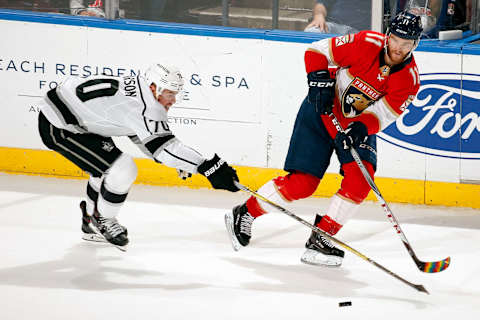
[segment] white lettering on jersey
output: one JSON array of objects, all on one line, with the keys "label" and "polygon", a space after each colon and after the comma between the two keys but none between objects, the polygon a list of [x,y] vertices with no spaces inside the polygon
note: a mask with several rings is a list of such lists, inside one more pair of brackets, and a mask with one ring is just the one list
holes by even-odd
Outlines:
[{"label": "white lettering on jersey", "polygon": [[374,38],[365,37],[365,41],[372,43],[379,47],[383,47],[381,46],[383,45],[381,41],[373,39]]},{"label": "white lettering on jersey", "polygon": [[420,83],[418,71],[417,67],[413,67],[415,68],[409,68],[409,72],[412,76],[413,80],[413,85],[415,86]]},{"label": "white lettering on jersey", "polygon": [[384,36],[382,35],[371,33],[366,33],[365,41],[372,43],[379,47],[381,47],[383,46]]},{"label": "white lettering on jersey", "polygon": [[358,89],[368,96],[371,100],[378,100],[381,94],[371,86],[370,85],[359,78],[355,78],[352,84]]},{"label": "white lettering on jersey", "polygon": [[166,132],[170,132],[170,129],[166,121],[157,121],[149,119],[144,119],[146,120],[146,124],[148,128],[149,131],[153,134],[163,134]]},{"label": "white lettering on jersey", "polygon": [[124,77],[124,90],[125,96],[135,97],[137,96],[137,92],[136,77],[132,76],[126,76],[128,77]]},{"label": "white lettering on jersey", "polygon": [[366,36],[372,38],[376,38],[382,41],[384,40],[384,35],[372,33],[366,33]]}]

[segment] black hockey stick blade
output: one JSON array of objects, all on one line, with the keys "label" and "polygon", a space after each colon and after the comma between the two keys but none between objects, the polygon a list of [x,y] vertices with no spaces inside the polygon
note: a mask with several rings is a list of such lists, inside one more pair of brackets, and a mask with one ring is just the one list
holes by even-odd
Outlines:
[{"label": "black hockey stick blade", "polygon": [[429,295],[430,294],[425,288],[423,285],[414,285],[415,289],[416,289],[420,292],[423,292]]}]

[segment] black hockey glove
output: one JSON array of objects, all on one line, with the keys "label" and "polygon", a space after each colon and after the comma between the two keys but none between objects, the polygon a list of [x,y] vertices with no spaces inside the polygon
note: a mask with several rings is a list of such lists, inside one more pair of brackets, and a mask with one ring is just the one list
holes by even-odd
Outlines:
[{"label": "black hockey glove", "polygon": [[328,70],[319,70],[311,72],[307,75],[309,89],[308,96],[308,101],[315,106],[316,112],[320,115],[324,114],[328,115],[332,112],[334,95],[335,95],[335,79],[330,79],[330,74]]},{"label": "black hockey glove", "polygon": [[213,158],[209,160],[205,160],[203,163],[198,166],[197,171],[208,179],[214,189],[220,189],[227,190],[233,192],[239,191],[239,189],[234,185],[234,181],[239,181],[236,171],[230,166],[222,159],[216,154],[215,154]]},{"label": "black hockey glove", "polygon": [[352,147],[356,148],[362,143],[366,141],[368,136],[368,133],[366,125],[359,121],[357,121],[349,124],[347,128],[344,131],[344,133],[338,132],[335,138],[335,144],[337,148],[346,150]]}]

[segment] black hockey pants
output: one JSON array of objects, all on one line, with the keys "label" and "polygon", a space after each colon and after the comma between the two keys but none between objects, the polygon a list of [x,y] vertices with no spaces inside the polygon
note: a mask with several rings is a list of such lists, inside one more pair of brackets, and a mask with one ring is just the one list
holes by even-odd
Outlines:
[{"label": "black hockey pants", "polygon": [[38,122],[39,132],[43,142],[47,147],[61,154],[76,165],[89,174],[95,177],[101,177],[111,166],[122,153],[122,151],[116,147],[113,141],[110,137],[105,137],[95,134],[76,134],[53,126],[44,115],[40,111]]}]

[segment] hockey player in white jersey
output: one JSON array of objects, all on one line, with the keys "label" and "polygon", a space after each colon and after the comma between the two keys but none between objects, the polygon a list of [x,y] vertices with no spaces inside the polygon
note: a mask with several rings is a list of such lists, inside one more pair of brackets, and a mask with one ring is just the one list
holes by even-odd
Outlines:
[{"label": "hockey player in white jersey", "polygon": [[176,101],[177,94],[183,90],[183,79],[178,68],[156,64],[146,70],[143,75],[122,77],[98,76],[85,78],[69,77],[56,88],[49,91],[44,98],[39,116],[39,132],[43,142],[47,147],[60,153],[90,175],[87,187],[87,201],[82,201],[80,205],[83,216],[82,231],[86,240],[98,241],[105,240],[125,251],[128,241],[127,229],[118,223],[116,217],[137,175],[137,168],[132,158],[117,147],[111,137],[116,136],[128,136],[145,153],[155,161],[176,169],[182,177],[196,173],[204,175],[215,189],[222,189],[234,192],[239,191],[233,181],[238,181],[237,172],[216,154],[212,159],[205,159],[200,153],[185,145],[175,137],[168,125],[167,111]]}]

